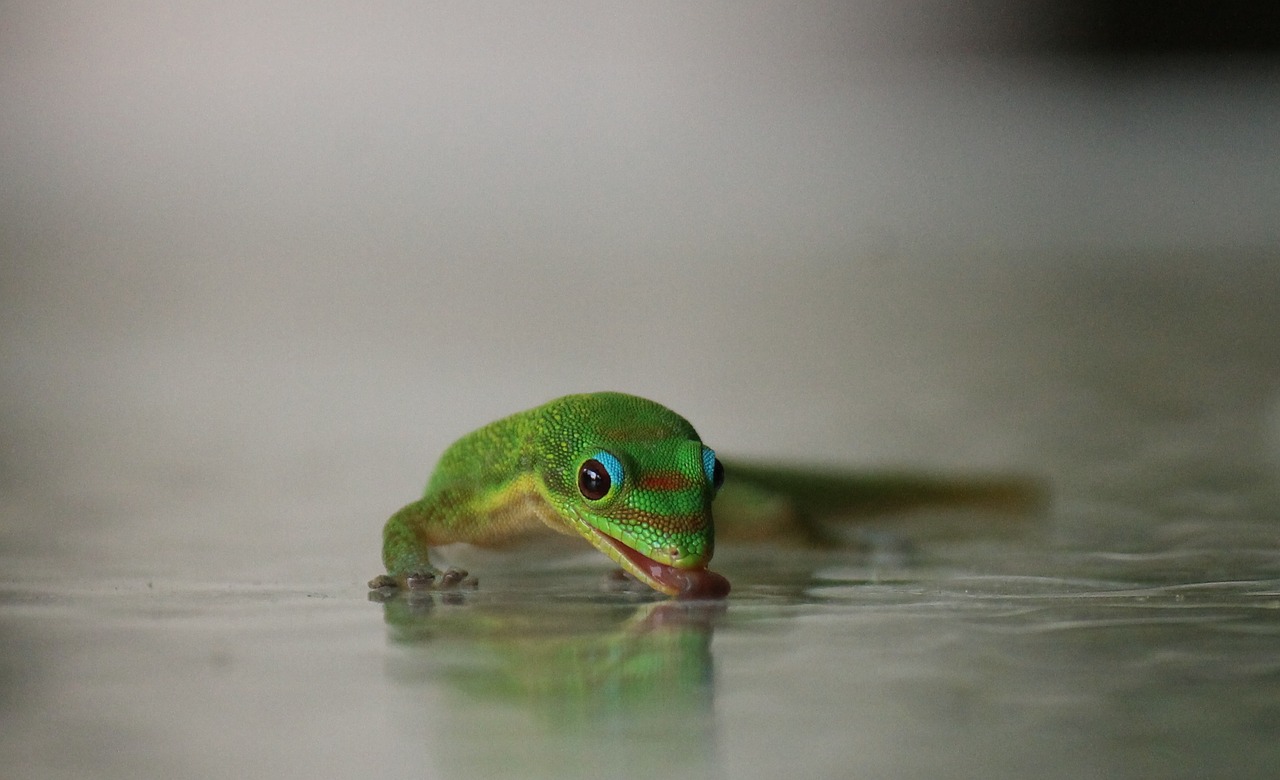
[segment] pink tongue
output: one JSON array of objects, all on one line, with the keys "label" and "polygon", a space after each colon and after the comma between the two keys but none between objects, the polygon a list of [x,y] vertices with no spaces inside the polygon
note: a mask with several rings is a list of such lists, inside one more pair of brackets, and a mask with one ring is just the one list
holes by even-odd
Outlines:
[{"label": "pink tongue", "polygon": [[716,599],[725,598],[730,591],[730,582],[721,575],[706,569],[686,570],[680,570],[669,567],[673,573],[667,581],[673,584],[678,584],[679,590],[678,597],[688,599]]},{"label": "pink tongue", "polygon": [[730,591],[730,584],[726,578],[705,568],[693,569],[680,569],[660,563],[622,544],[615,543],[615,547],[621,551],[629,561],[642,570],[655,580],[675,590],[678,598],[693,599],[716,599],[726,597]]}]

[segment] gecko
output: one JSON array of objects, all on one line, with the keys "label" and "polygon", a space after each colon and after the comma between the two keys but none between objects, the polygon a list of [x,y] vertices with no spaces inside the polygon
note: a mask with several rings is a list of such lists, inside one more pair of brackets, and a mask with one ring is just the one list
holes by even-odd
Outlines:
[{"label": "gecko", "polygon": [[716,546],[712,507],[726,480],[742,475],[731,496],[726,488],[721,523],[742,525],[743,536],[789,536],[811,542],[825,541],[818,517],[842,506],[927,502],[1023,505],[1035,499],[1033,488],[1019,481],[958,481],[895,475],[858,478],[807,469],[777,469],[744,464],[728,470],[687,420],[659,403],[624,393],[598,392],[564,396],[481,427],[450,445],[441,456],[422,497],[398,510],[384,525],[382,559],[387,573],[368,582],[372,589],[448,588],[476,582],[466,570],[433,566],[430,551],[460,543],[485,548],[512,547],[530,539],[556,533],[583,539],[617,564],[623,572],[660,593],[679,598],[722,598],[730,592],[729,580],[708,568]]}]

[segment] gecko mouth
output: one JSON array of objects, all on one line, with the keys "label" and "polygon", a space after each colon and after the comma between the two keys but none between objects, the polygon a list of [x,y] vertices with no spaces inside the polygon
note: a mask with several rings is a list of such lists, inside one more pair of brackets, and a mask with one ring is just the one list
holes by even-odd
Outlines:
[{"label": "gecko mouth", "polygon": [[625,544],[599,531],[592,529],[596,545],[627,571],[654,589],[667,595],[687,599],[713,599],[724,598],[729,593],[730,585],[727,579],[703,566],[690,569],[680,569],[660,562],[646,556]]}]

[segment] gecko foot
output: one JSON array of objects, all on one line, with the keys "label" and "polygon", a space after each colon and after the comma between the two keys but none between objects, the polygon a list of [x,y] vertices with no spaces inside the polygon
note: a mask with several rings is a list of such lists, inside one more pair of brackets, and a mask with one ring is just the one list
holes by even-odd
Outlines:
[{"label": "gecko foot", "polygon": [[460,588],[476,588],[479,581],[465,570],[451,568],[441,573],[430,571],[411,572],[398,576],[386,574],[380,575],[370,580],[367,585],[371,590],[389,591],[403,588],[410,591],[427,590],[444,590]]}]

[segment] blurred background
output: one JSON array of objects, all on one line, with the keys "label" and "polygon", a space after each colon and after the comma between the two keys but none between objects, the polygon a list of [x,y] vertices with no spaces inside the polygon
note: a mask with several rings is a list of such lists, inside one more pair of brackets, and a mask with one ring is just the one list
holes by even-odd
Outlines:
[{"label": "blurred background", "polygon": [[[440,449],[477,425],[564,393],[610,388],[650,396],[685,414],[718,451],[847,465],[1029,471],[1055,483],[1060,534],[1115,545],[1179,512],[1250,518],[1269,502],[1280,449],[1280,175],[1279,11],[1254,3],[861,2],[541,3],[175,3],[7,2],[0,6],[0,427],[0,544],[10,570],[217,580],[300,576],[346,582],[376,573],[381,521],[419,492]],[[1125,512],[1090,510],[1120,495]]]}]

